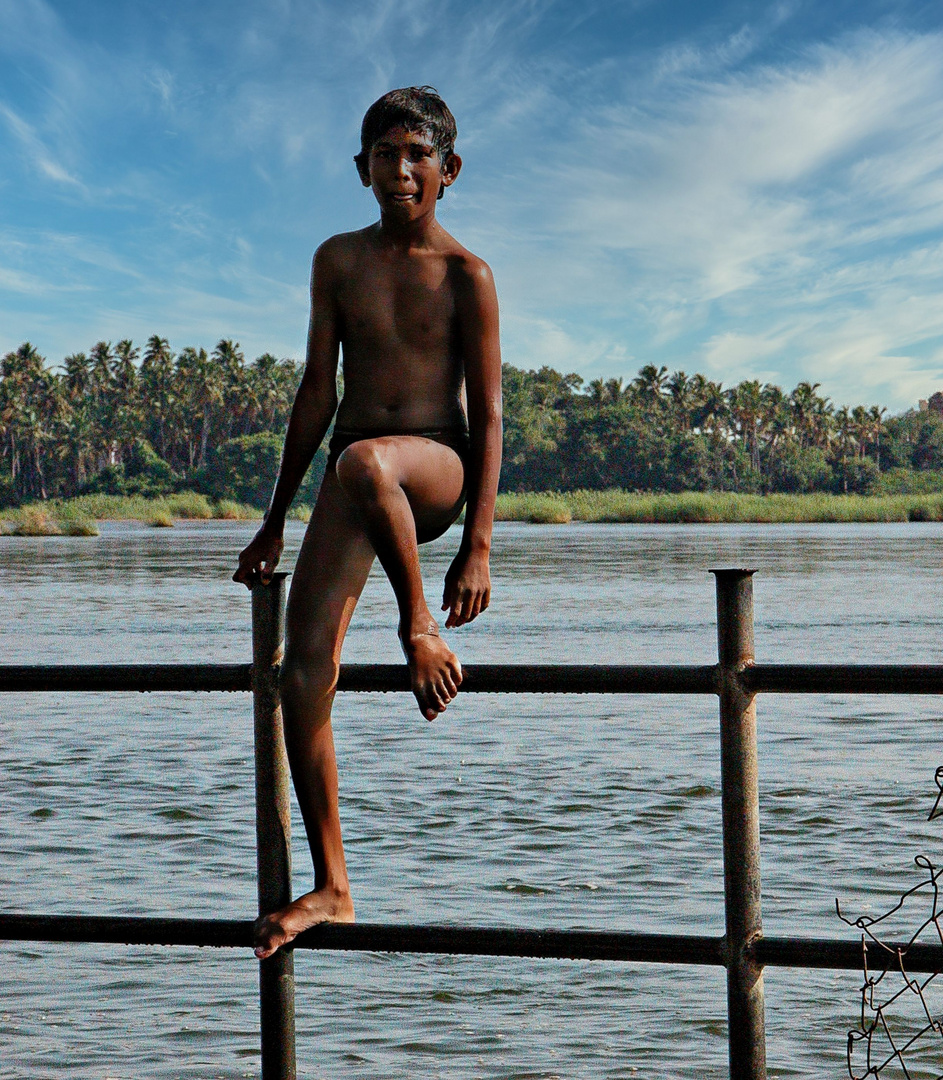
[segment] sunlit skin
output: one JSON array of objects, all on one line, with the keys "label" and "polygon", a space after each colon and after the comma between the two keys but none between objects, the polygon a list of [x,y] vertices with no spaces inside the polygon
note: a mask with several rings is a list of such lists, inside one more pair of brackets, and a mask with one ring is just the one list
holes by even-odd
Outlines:
[{"label": "sunlit skin", "polygon": [[[249,585],[270,579],[282,552],[285,516],[291,501],[336,412],[337,428],[372,431],[451,429],[468,419],[470,450],[465,464],[452,447],[414,435],[393,434],[354,441],[325,475],[291,581],[281,682],[286,746],[314,864],[314,889],[256,923],[256,955],[265,959],[310,926],[327,921],[351,922],[354,914],[342,843],[331,713],[343,639],[375,556],[392,584],[399,610],[399,634],[419,709],[430,722],[452,702],[462,681],[461,663],[443,639],[422,591],[417,544],[439,537],[455,520],[466,498],[466,516],[460,548],[446,575],[441,606],[449,628],[466,625],[488,607],[490,596],[489,554],[501,454],[501,372],[497,301],[490,269],[444,230],[435,215],[438,192],[456,180],[462,163],[454,153],[440,160],[427,134],[393,127],[375,142],[359,174],[379,202],[380,221],[364,230],[334,236],[314,256],[306,367],[290,417],[279,476],[264,524],[240,556],[234,579]],[[344,358],[344,398],[337,407],[336,375],[340,347]]]}]

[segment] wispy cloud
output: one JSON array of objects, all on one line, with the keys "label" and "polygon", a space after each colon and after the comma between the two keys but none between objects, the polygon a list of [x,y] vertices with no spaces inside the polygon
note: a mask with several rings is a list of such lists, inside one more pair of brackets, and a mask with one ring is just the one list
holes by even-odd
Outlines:
[{"label": "wispy cloud", "polygon": [[52,154],[32,126],[10,108],[0,102],[0,116],[6,124],[8,130],[21,146],[34,170],[43,177],[58,183],[72,185],[78,188],[82,188],[80,181],[67,170]]},{"label": "wispy cloud", "polygon": [[507,359],[529,367],[547,363],[591,376],[627,375],[649,360],[731,381],[752,376],[788,384],[812,377],[836,400],[856,400],[864,393],[899,408],[943,384],[943,33],[884,28],[802,36],[803,3],[715,6],[712,19],[672,29],[662,4],[551,0],[367,0],[363,3],[212,0],[198,8],[177,0],[159,8],[103,3],[115,19],[78,17],[54,0],[0,0],[0,137],[10,148],[0,219],[0,321],[10,334],[43,324],[51,352],[103,336],[162,330],[185,340],[234,334],[251,348],[298,353],[304,340],[306,278],[311,249],[326,233],[366,224],[374,210],[350,164],[365,106],[392,85],[437,84],[458,116],[465,171],[441,209],[445,225],[492,262],[501,291]]},{"label": "wispy cloud", "polygon": [[[565,325],[602,317],[636,355],[653,354],[688,368],[703,363],[729,380],[747,374],[788,381],[817,363],[835,395],[854,396],[865,385],[900,406],[943,379],[938,353],[926,343],[943,332],[938,299],[943,281],[939,243],[943,222],[943,119],[938,106],[943,88],[943,37],[868,32],[813,46],[786,65],[759,65],[706,78],[685,73],[650,97],[613,103],[591,123],[559,101],[560,137],[552,153],[538,156],[502,209],[503,225],[543,214],[543,235],[535,244],[522,229],[522,253],[505,264],[521,306],[538,310],[552,294]],[[906,321],[894,316],[904,296],[912,300]],[[528,268],[539,258],[539,276]]]}]

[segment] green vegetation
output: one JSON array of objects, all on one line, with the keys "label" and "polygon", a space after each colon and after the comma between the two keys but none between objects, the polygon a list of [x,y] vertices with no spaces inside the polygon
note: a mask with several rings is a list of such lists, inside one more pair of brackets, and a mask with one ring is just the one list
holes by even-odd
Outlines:
[{"label": "green vegetation", "polygon": [[[135,520],[159,527],[172,527],[176,520],[252,520],[261,518],[262,512],[256,508],[226,500],[214,503],[204,495],[192,492],[181,492],[167,496],[152,498],[98,494],[81,496],[67,500],[59,499],[30,503],[0,512],[3,519],[0,531],[3,535],[36,536],[62,535],[75,536],[98,536],[97,520]],[[291,515],[306,520],[311,510],[305,506],[294,508]]]},{"label": "green vegetation", "polygon": [[[943,521],[943,493],[875,496],[815,494],[798,495],[780,494],[765,495],[711,492],[643,493],[614,490],[594,491],[584,489],[571,492],[501,493],[496,505],[496,520],[551,524],[580,522],[665,523],[813,523]],[[172,527],[179,519],[248,521],[261,519],[260,509],[224,499],[215,504],[193,492],[153,499],[100,495],[36,503],[3,512],[0,534],[23,536],[98,536],[96,520],[137,520],[156,527]],[[312,507],[300,503],[289,512],[289,519],[307,523]]]},{"label": "green vegetation", "polygon": [[58,523],[63,535],[78,537],[94,537],[100,534],[97,522],[86,514],[68,507],[63,507],[60,511]]},{"label": "green vegetation", "polygon": [[34,504],[15,511],[8,515],[8,519],[0,524],[0,534],[20,536],[99,536],[99,530],[95,520],[79,508],[68,506],[59,506],[54,509]]},{"label": "green vegetation", "polygon": [[[814,383],[803,382],[790,391],[749,379],[729,389],[702,376],[645,365],[633,379],[584,380],[546,367],[534,372],[504,365],[505,434],[502,492],[501,514],[532,521],[601,520],[936,520],[936,495],[943,492],[943,393],[933,394],[926,409],[891,417],[877,405],[835,408]],[[0,506],[16,508],[40,503],[46,518],[6,516],[12,529],[80,532],[90,521],[123,517],[168,524],[178,518],[250,520],[264,509],[276,477],[284,432],[302,365],[265,354],[248,364],[236,343],[223,338],[212,351],[189,346],[174,355],[165,339],[155,335],[140,350],[129,340],[97,343],[88,353],[71,354],[54,371],[28,342],[0,360]],[[320,448],[298,495],[297,519],[307,521],[326,465],[325,447]]]},{"label": "green vegetation", "polygon": [[222,499],[215,505],[213,517],[223,520],[261,520],[263,513],[258,508],[239,503],[228,499]]},{"label": "green vegetation", "polygon": [[562,524],[571,521],[641,523],[810,523],[943,521],[943,493],[932,495],[873,496],[816,494],[798,495],[778,494],[764,495],[689,492],[674,494],[631,493],[617,490],[599,491],[580,490],[575,492],[500,494],[496,509],[496,520]]},{"label": "green vegetation", "polygon": [[289,520],[299,521],[306,524],[309,522],[313,508],[305,504],[299,504],[295,503],[290,509],[287,516]]},{"label": "green vegetation", "polygon": [[[97,343],[88,353],[75,353],[62,360],[61,370],[52,370],[28,341],[0,360],[0,506],[18,506],[29,502],[89,496],[161,497],[189,491],[208,499],[265,507],[276,476],[284,431],[301,373],[301,364],[264,354],[248,364],[236,343],[221,339],[210,355],[203,348],[187,347],[175,356],[165,338],[154,335],[141,351],[129,340]],[[313,503],[326,461],[326,452],[320,449],[298,496],[303,502]],[[209,516],[175,510],[173,516]]]},{"label": "green vegetation", "polygon": [[161,505],[156,505],[145,520],[151,527],[164,528],[173,528],[175,523],[173,516],[165,506]]},{"label": "green vegetation", "polygon": [[818,384],[803,382],[788,394],[777,386],[749,380],[727,389],[699,374],[692,376],[647,364],[628,384],[621,379],[595,380],[585,386],[579,375],[563,375],[548,367],[530,372],[504,365],[505,433],[502,490],[512,492],[562,491],[725,492],[744,494],[926,494],[943,491],[943,394],[933,394],[925,411],[911,411],[889,419],[877,405],[837,408],[818,392]]}]

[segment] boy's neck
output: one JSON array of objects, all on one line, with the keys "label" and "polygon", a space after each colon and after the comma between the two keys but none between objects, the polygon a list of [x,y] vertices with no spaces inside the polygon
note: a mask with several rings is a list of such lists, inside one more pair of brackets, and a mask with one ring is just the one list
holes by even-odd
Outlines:
[{"label": "boy's neck", "polygon": [[386,215],[382,213],[376,230],[381,241],[395,247],[418,247],[431,245],[436,235],[443,231],[434,214],[406,222],[393,219],[392,215]]}]

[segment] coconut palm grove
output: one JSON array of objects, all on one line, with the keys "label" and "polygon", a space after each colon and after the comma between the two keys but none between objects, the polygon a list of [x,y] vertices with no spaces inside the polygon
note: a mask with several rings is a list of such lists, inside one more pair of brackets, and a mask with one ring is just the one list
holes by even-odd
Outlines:
[{"label": "coconut palm grove", "polygon": [[[800,382],[792,391],[748,380],[728,388],[703,376],[647,365],[633,378],[589,381],[545,367],[530,371],[504,365],[505,449],[502,488],[505,492],[599,490],[674,492],[905,494],[943,491],[943,393],[896,417],[877,405],[834,406],[815,383]],[[175,353],[166,339],[154,334],[140,349],[130,340],[100,342],[51,366],[28,341],[4,355],[0,367],[0,506],[94,494],[158,496],[188,490],[261,508],[267,501],[277,469],[282,438],[303,365],[265,353],[248,362],[236,342],[222,338],[211,351],[190,345]],[[312,503],[327,456],[321,448],[298,497]]]}]

